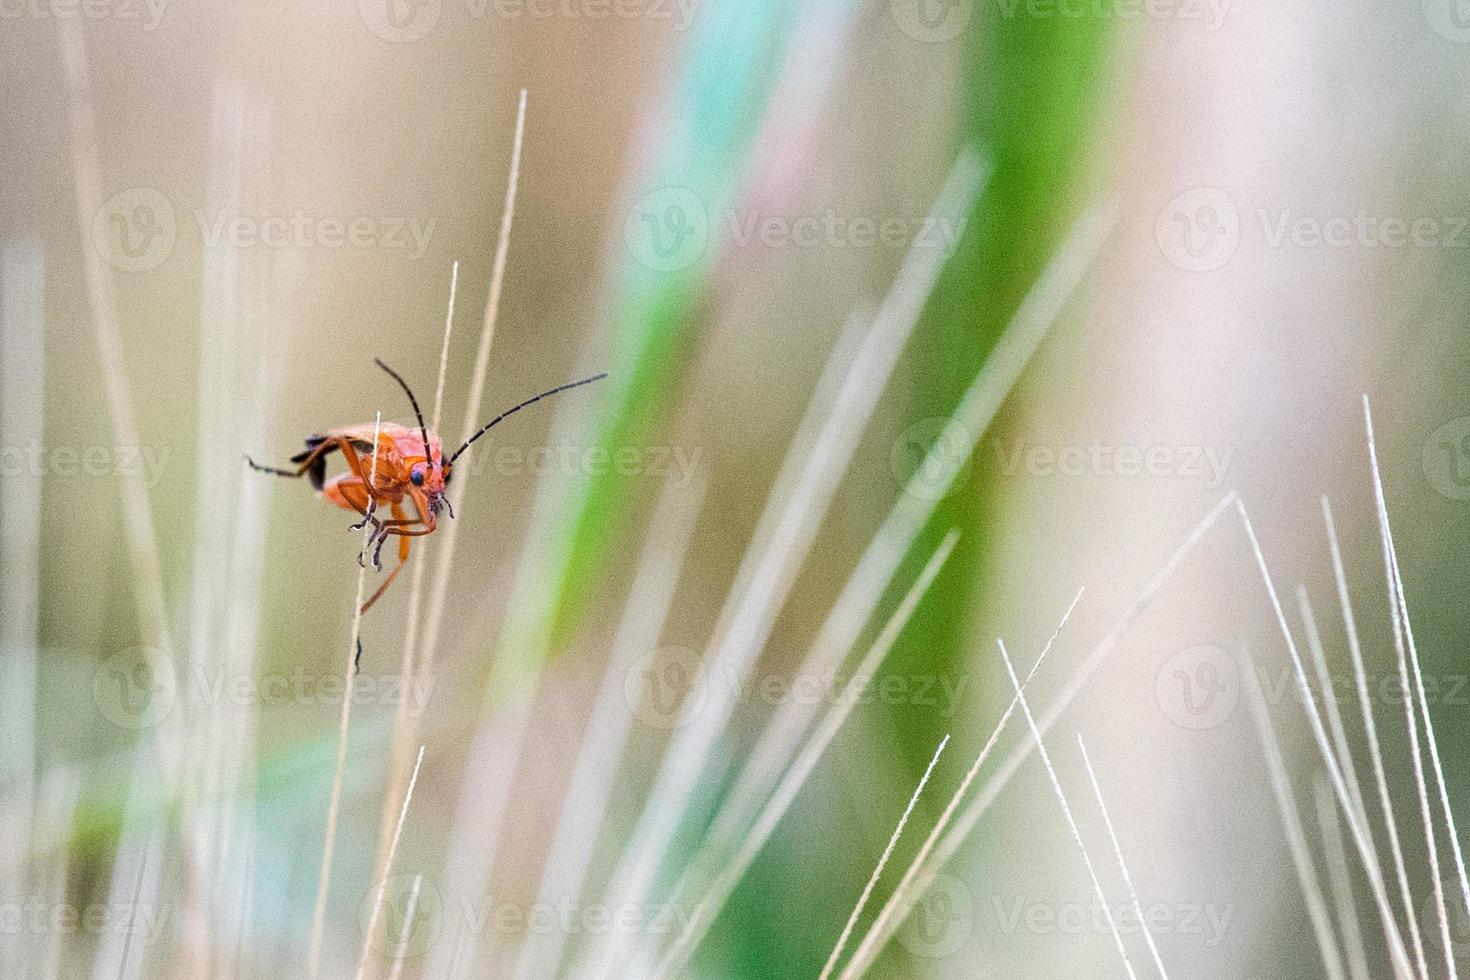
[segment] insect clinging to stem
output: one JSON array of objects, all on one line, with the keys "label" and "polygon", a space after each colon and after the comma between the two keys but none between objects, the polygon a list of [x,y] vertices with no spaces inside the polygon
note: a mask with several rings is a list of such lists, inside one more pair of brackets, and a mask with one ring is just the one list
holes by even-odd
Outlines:
[{"label": "insect clinging to stem", "polygon": [[[354,531],[373,526],[369,539],[374,567],[381,571],[381,551],[389,535],[399,536],[398,563],[359,610],[364,613],[385,593],[409,557],[411,538],[433,533],[441,508],[454,518],[446,493],[455,460],[486,432],[513,414],[549,396],[606,378],[605,372],[552,388],[525,400],[492,418],[445,459],[440,438],[428,429],[414,393],[402,376],[379,359],[374,361],[401,386],[413,407],[418,428],[384,422],[377,430],[376,461],[374,457],[375,426],[371,423],[334,428],[305,438],[305,450],[290,459],[296,469],[263,466],[246,455],[246,461],[253,470],[289,478],[308,477],[314,489],[328,502],[358,513],[362,519],[349,527]],[[340,450],[348,469],[328,479],[326,473],[327,455]],[[377,509],[386,504],[392,516],[389,520],[377,517]],[[404,510],[405,497],[412,505],[415,513],[410,517]]]}]

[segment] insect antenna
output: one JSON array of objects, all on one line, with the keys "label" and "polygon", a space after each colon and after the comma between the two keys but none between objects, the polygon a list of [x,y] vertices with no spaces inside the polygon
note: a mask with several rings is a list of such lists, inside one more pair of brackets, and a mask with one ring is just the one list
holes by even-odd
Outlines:
[{"label": "insect antenna", "polygon": [[596,375],[564,384],[536,395],[516,405],[497,416],[471,436],[449,457],[448,464],[452,464],[469,446],[487,431],[506,418],[524,408],[552,395],[574,388],[604,379],[609,376],[605,371]]},{"label": "insect antenna", "polygon": [[378,358],[375,358],[375,363],[393,378],[403,389],[407,395],[414,410],[420,429],[425,454],[430,458],[431,465],[436,465],[430,450],[425,421],[415,396],[404,378]]}]

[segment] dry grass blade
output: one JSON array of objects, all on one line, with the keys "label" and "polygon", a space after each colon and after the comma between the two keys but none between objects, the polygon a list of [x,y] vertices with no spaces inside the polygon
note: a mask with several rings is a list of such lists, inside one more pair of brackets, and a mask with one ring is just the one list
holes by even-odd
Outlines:
[{"label": "dry grass blade", "polygon": [[[414,723],[410,719],[409,699],[400,699],[395,711],[393,751],[390,763],[390,782],[382,815],[379,836],[379,850],[375,867],[376,877],[382,877],[387,859],[387,848],[394,817],[395,803],[403,794],[401,771],[407,767],[407,752],[412,742],[407,738]],[[404,637],[398,687],[400,691],[411,690],[414,678],[414,666],[427,564],[422,558],[412,568],[408,601],[404,623]],[[456,297],[459,263],[452,263],[451,278],[430,427],[435,434],[440,431],[443,397],[446,379]]]},{"label": "dry grass blade", "polygon": [[420,746],[389,846],[383,877],[378,886],[367,925],[364,931],[364,939],[355,975],[357,980],[362,980],[366,972],[371,946],[371,940],[378,923],[387,882],[386,875],[390,873],[422,762],[424,753],[424,746]]},{"label": "dry grass blade", "polygon": [[[673,976],[683,967],[784,815],[866,689],[955,546],[959,532],[948,533],[886,623],[839,696],[830,707],[755,820],[731,859],[723,865],[689,916],[683,931],[662,957],[654,974],[659,978]],[[685,881],[675,891],[682,892]]]},{"label": "dry grass blade", "polygon": [[1031,731],[1049,780],[1063,812],[1071,835],[1078,848],[1090,879],[1096,897],[1129,977],[1136,980],[1135,972],[1105,894],[1103,890],[1065,794],[1043,741],[1042,736],[1025,698],[1023,689],[1002,641],[997,639],[1001,657],[1022,712]]},{"label": "dry grass blade", "polygon": [[[1305,672],[1297,646],[1286,619],[1260,544],[1243,503],[1237,499],[1236,508],[1249,542],[1292,664],[1298,689],[1333,788],[1366,871],[1383,923],[1387,940],[1397,968],[1410,972],[1408,956],[1388,902],[1379,864],[1372,859],[1372,850],[1367,840],[1367,829],[1358,822],[1339,767],[1333,752]],[[1421,942],[1416,946],[1416,959],[1422,977],[1428,977]],[[1409,922],[1412,937],[1419,935],[1417,925],[1411,912]]]},{"label": "dry grass blade", "polygon": [[[339,723],[338,746],[335,769],[326,821],[325,837],[310,942],[308,980],[316,980],[319,974],[336,830],[347,751],[351,709],[354,698],[356,672],[354,668],[360,634],[367,568],[365,558],[375,531],[375,524],[364,520],[363,543],[359,553],[359,568],[350,635],[344,671],[345,677]],[[379,440],[381,432],[381,411],[375,415],[372,463],[369,475],[369,486],[376,485]]]},{"label": "dry grass blade", "polygon": [[1332,560],[1335,582],[1345,626],[1356,686],[1380,807],[1388,837],[1401,903],[1412,930],[1417,930],[1416,911],[1414,904],[1390,793],[1376,724],[1372,709],[1372,701],[1355,618],[1352,608],[1339,541],[1329,500],[1324,495],[1321,499],[1321,507]]},{"label": "dry grass blade", "polygon": [[947,733],[941,741],[923,774],[884,849],[819,976],[819,980],[827,980],[831,975],[886,865],[896,845],[917,802],[950,738]]},{"label": "dry grass blade", "polygon": [[1129,896],[1129,901],[1138,921],[1151,955],[1162,978],[1167,979],[1167,973],[1151,930],[1145,917],[1130,873],[1126,863],[1108,810],[1082,735],[1078,732],[1077,739],[1080,754],[1109,837],[1110,842]]},{"label": "dry grass blade", "polygon": [[[1357,818],[1365,828],[1369,827],[1364,800],[1356,774],[1354,762],[1322,641],[1307,589],[1299,583],[1296,590],[1299,612],[1306,635],[1315,673],[1322,691],[1324,710],[1337,754],[1338,762],[1356,811]],[[1366,838],[1374,861],[1379,861],[1371,831]]]},{"label": "dry grass blade", "polygon": [[[668,478],[649,523],[650,527],[592,711],[559,816],[538,889],[536,907],[550,907],[561,898],[570,902],[580,898],[601,824],[606,817],[618,774],[618,764],[627,741],[634,716],[627,709],[624,690],[625,675],[645,652],[654,648],[663,630],[706,488],[703,480],[691,488],[679,488],[675,475]],[[554,975],[569,936],[562,930],[529,931],[517,961],[514,977],[528,979]]]},{"label": "dry grass blade", "polygon": [[[937,847],[970,786],[997,743],[1019,703],[1019,699],[1014,696],[905,873],[863,938],[844,975],[856,977],[873,962],[889,935],[900,925],[927,887],[927,881],[918,883],[929,856]],[[1046,659],[1081,598],[1084,590],[1079,589],[1025,679],[1023,687],[1028,686]]]},{"label": "dry grass blade", "polygon": [[1240,665],[1248,702],[1287,839],[1288,848],[1298,879],[1326,974],[1332,980],[1341,980],[1345,976],[1341,956],[1337,946],[1326,904],[1292,791],[1280,745],[1254,666],[1247,654]]},{"label": "dry grass blade", "polygon": [[[1466,909],[1470,911],[1470,888],[1448,797],[1405,597],[1400,569],[1393,540],[1378,460],[1369,399],[1363,395],[1364,418],[1390,605],[1393,612],[1394,639],[1401,684],[1406,694],[1405,709],[1414,764],[1414,771],[1432,877],[1433,892],[1448,976],[1452,980],[1457,976],[1432,811],[1425,780],[1417,726],[1414,716],[1414,701],[1418,703],[1447,831],[1451,841]],[[1409,660],[1412,664],[1413,688],[1409,686]]]},{"label": "dry grass blade", "polygon": [[415,874],[406,903],[399,941],[396,947],[394,961],[389,976],[389,980],[398,980],[402,975],[406,959],[422,883],[422,875]]},{"label": "dry grass blade", "polygon": [[1352,980],[1370,980],[1371,975],[1357,913],[1345,847],[1330,786],[1324,774],[1319,773],[1313,783],[1314,799],[1328,880],[1333,894],[1333,902],[1346,953],[1347,966]]}]

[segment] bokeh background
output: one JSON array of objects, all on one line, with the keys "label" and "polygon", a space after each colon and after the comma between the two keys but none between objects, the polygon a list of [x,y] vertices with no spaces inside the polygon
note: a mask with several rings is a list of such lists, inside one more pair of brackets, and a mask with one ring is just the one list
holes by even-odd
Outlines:
[{"label": "bokeh background", "polygon": [[[960,536],[872,681],[677,976],[816,976],[942,737],[951,736],[853,938],[862,937],[1011,700],[995,637],[1029,667],[1080,587],[1086,590],[1028,696],[1048,708],[1189,534],[1231,490],[1246,504],[1304,652],[1296,583],[1307,587],[1366,790],[1369,769],[1318,497],[1333,501],[1430,976],[1445,976],[1396,665],[1360,398],[1372,396],[1383,481],[1452,807],[1469,820],[1470,371],[1467,147],[1470,17],[1456,0],[1348,7],[1232,0],[361,0],[334,4],[28,0],[0,4],[0,385],[0,621],[4,671],[1,935],[5,976],[298,976],[354,973],[408,768],[425,751],[365,971],[420,976],[648,975],[703,889],[702,850],[769,723],[802,697],[784,684],[835,629],[845,679],[949,531]],[[1227,506],[1047,733],[1048,747],[1114,909],[1128,902],[1074,739],[1084,733],[1163,962],[1174,977],[1293,977],[1325,974],[1248,708],[1244,669],[1261,677],[1323,888],[1335,850],[1314,805],[1321,767],[1276,620],[1236,511]],[[610,380],[524,413],[476,447],[442,605],[416,601],[409,572],[364,619],[321,941],[313,933],[358,569],[350,515],[244,468],[243,454],[280,462],[324,427],[411,417],[380,356],[432,403],[453,263],[459,262],[442,425],[447,441],[465,427],[522,91],[527,93],[517,199],[480,418],[570,378],[608,369]],[[1087,977],[1124,975],[1046,772],[1028,753],[869,974],[888,977]],[[1339,943],[1359,926],[1370,976],[1392,976],[1362,865],[1350,848]],[[609,913],[638,861],[650,862],[633,928],[590,928],[583,914]],[[772,524],[789,498],[790,461],[829,467],[791,525]],[[983,366],[997,409],[943,429]],[[1454,938],[1470,951],[1470,922],[1440,836]],[[1031,740],[1016,714],[976,786]],[[549,897],[581,923],[528,929],[524,916]],[[811,437],[833,404],[851,456]],[[1122,934],[1140,974],[1154,970],[1135,922]],[[432,584],[444,529],[414,546]],[[876,539],[897,567],[855,579]],[[915,524],[896,544],[879,531],[894,512]],[[406,629],[416,665],[399,687]]]}]

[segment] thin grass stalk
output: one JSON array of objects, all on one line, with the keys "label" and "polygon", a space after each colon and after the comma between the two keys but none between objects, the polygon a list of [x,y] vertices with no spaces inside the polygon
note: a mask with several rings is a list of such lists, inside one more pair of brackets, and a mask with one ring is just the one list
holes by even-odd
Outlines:
[{"label": "thin grass stalk", "polygon": [[1323,693],[1324,710],[1344,779],[1355,807],[1357,819],[1368,830],[1367,839],[1373,859],[1378,863],[1378,855],[1368,819],[1360,785],[1355,772],[1355,765],[1315,615],[1305,585],[1298,584],[1296,591],[1299,613],[1306,634],[1308,649],[1313,661],[1313,668]]},{"label": "thin grass stalk", "polygon": [[1417,930],[1417,917],[1387,780],[1360,641],[1347,584],[1343,559],[1330,502],[1324,494],[1320,501],[1341,610],[1344,620],[1358,697],[1381,811],[1388,839],[1401,903],[1412,930]]},{"label": "thin grass stalk", "polygon": [[[1292,664],[1299,692],[1320,752],[1339,803],[1342,808],[1352,837],[1365,867],[1384,926],[1390,950],[1395,958],[1395,967],[1408,971],[1410,967],[1407,953],[1387,899],[1380,867],[1371,857],[1372,853],[1366,839],[1366,830],[1358,823],[1305,672],[1295,640],[1289,627],[1257,536],[1243,503],[1237,498],[1236,507],[1265,587]],[[1422,939],[1416,951],[1416,961],[1420,968],[1420,975],[1427,980],[1427,965],[1422,956]],[[1409,921],[1412,936],[1419,933],[1412,914]]]},{"label": "thin grass stalk", "polygon": [[[581,896],[600,828],[606,818],[618,775],[618,766],[634,719],[625,702],[624,683],[627,672],[646,651],[653,649],[664,629],[706,488],[704,479],[691,488],[679,488],[673,475],[668,477],[653,514],[622,615],[564,799],[537,891],[536,906],[547,906],[559,900],[576,901]],[[528,980],[555,975],[569,938],[561,929],[527,933],[514,968],[515,980]]]},{"label": "thin grass stalk", "polygon": [[[1452,811],[1449,804],[1415,642],[1412,633],[1396,550],[1393,540],[1377,454],[1369,399],[1366,393],[1363,397],[1364,418],[1390,605],[1392,609],[1395,644],[1401,683],[1406,693],[1405,708],[1414,759],[1414,771],[1432,877],[1432,884],[1448,976],[1452,980],[1457,977],[1432,811],[1428,795],[1413,706],[1417,699],[1448,833],[1452,842],[1462,894],[1470,911],[1470,884],[1467,880]],[[1413,688],[1409,688],[1409,667],[1405,647],[1412,664]]]},{"label": "thin grass stalk", "polygon": [[1288,847],[1326,974],[1330,980],[1341,980],[1346,976],[1316,869],[1300,818],[1280,744],[1254,665],[1247,652],[1240,665],[1249,706],[1286,837]]},{"label": "thin grass stalk", "polygon": [[[684,967],[744,875],[787,811],[877,672],[953,550],[959,534],[953,530],[947,534],[885,624],[841,692],[824,715],[741,842],[730,860],[722,866],[691,912],[682,931],[662,957],[654,972],[656,980],[676,975]],[[682,892],[688,883],[683,881],[674,891]]]},{"label": "thin grass stalk", "polygon": [[[924,867],[914,866],[915,875],[910,898],[896,908],[892,916],[873,930],[870,963],[893,936],[917,900],[922,897],[939,872],[953,857],[1035,747],[1029,740],[1014,750],[982,786],[975,799],[954,821],[953,826],[937,842]],[[1225,495],[1190,532],[1165,563],[1146,584],[1130,606],[1092,650],[1080,668],[1075,671],[1040,722],[1043,733],[1048,731],[1068,708],[1133,624],[1149,607],[1173,574],[1214,525],[1236,497],[1232,492]]]},{"label": "thin grass stalk", "polygon": [[1166,980],[1168,975],[1151,930],[1145,917],[1135,886],[1123,855],[1122,850],[1083,737],[1080,731],[1077,735],[1078,748],[1101,815],[1103,819],[1116,860],[1129,897],[1130,904],[1138,920],[1152,958],[1161,977]]},{"label": "thin grass stalk", "polygon": [[1319,772],[1313,782],[1314,800],[1328,881],[1333,895],[1333,904],[1344,946],[1346,963],[1352,980],[1370,980],[1371,976],[1356,907],[1347,857],[1340,824],[1330,786],[1324,774]]},{"label": "thin grass stalk", "polygon": [[[43,498],[42,474],[22,467],[8,468],[0,480],[0,785],[6,788],[0,811],[0,902],[15,909],[25,904],[27,851],[35,810],[36,745],[35,741],[41,502]],[[10,447],[41,440],[44,430],[44,257],[39,245],[9,240],[0,244],[0,446]],[[26,949],[13,934],[0,937],[0,976],[27,976]]]},{"label": "thin grass stalk", "polygon": [[382,904],[387,882],[387,875],[391,873],[394,858],[400,841],[403,828],[424,755],[424,746],[421,745],[408,783],[403,802],[392,835],[384,871],[384,877],[380,879],[367,925],[355,974],[356,980],[362,980],[366,973],[371,947],[371,939],[376,929],[381,912]]},{"label": "thin grass stalk", "polygon": [[1002,640],[997,638],[1000,654],[1016,697],[1036,743],[1038,753],[1062,810],[1072,837],[1078,848],[1093,888],[1094,894],[1102,909],[1104,917],[1130,980],[1136,980],[1136,975],[1119,930],[1070,806],[1043,741],[1041,732],[1031,712],[1022,687]]},{"label": "thin grass stalk", "polygon": [[[409,699],[401,697],[395,711],[393,747],[390,763],[390,781],[380,824],[378,853],[375,866],[375,877],[384,877],[388,843],[393,823],[394,804],[403,794],[400,772],[407,768],[407,756],[411,743],[403,737],[409,733],[414,724],[409,718]],[[422,556],[412,569],[404,627],[404,635],[398,690],[409,691],[414,680],[414,663],[420,629],[419,625],[427,563]],[[441,425],[443,396],[446,383],[449,352],[457,290],[459,262],[452,263],[450,286],[441,349],[441,354],[430,423],[431,431],[438,433]]]},{"label": "thin grass stalk", "polygon": [[[308,980],[316,980],[319,974],[336,830],[346,759],[351,711],[355,686],[357,645],[360,639],[362,611],[367,569],[366,555],[375,532],[373,521],[365,520],[362,545],[359,554],[359,570],[344,672],[345,678],[339,722],[338,747],[327,817],[322,859],[311,934],[308,970]],[[378,461],[378,448],[381,431],[381,411],[375,414],[372,462],[368,485],[375,486]]]},{"label": "thin grass stalk", "polygon": [[414,916],[416,912],[422,881],[422,874],[415,874],[406,904],[402,928],[388,980],[400,980],[402,975],[408,950],[408,943],[412,933]]},{"label": "thin grass stalk", "polygon": [[[52,865],[43,879],[33,863],[30,893],[34,900],[53,908],[61,907],[65,902],[70,874],[70,845],[73,837],[80,778],[71,768],[55,767],[46,772],[40,782],[36,802],[36,820],[28,836],[34,859],[37,855]],[[54,929],[29,948],[29,972],[16,975],[52,980],[61,976],[63,935]]]},{"label": "thin grass stalk", "polygon": [[[921,885],[916,885],[929,857],[943,837],[971,785],[993,750],[1019,704],[1019,698],[1013,697],[998,722],[897,885],[868,929],[849,963],[845,975],[859,976],[875,959],[887,937],[895,930],[927,887],[927,881]],[[1023,689],[1029,685],[1047,658],[1085,590],[1079,589],[1023,681]]]},{"label": "thin grass stalk", "polygon": [[942,739],[922,776],[886,845],[820,974],[818,980],[828,980],[841,956],[860,916],[865,908],[918,800],[950,738],[948,733]]}]

